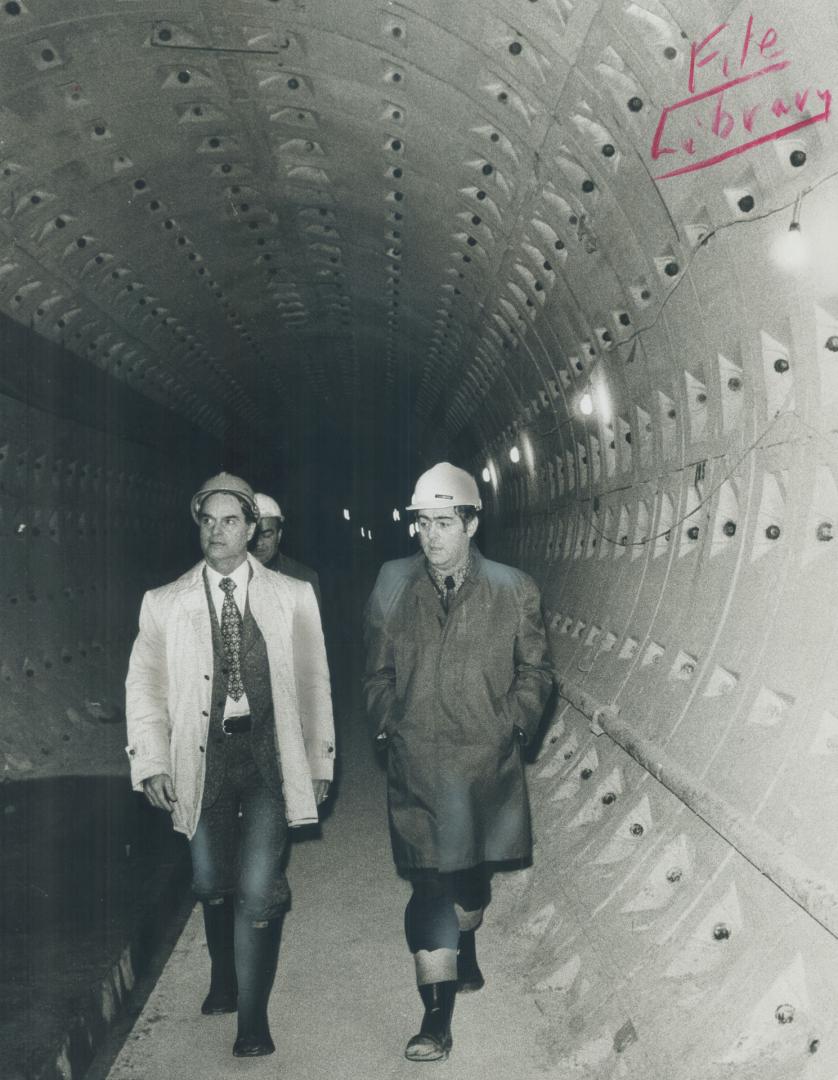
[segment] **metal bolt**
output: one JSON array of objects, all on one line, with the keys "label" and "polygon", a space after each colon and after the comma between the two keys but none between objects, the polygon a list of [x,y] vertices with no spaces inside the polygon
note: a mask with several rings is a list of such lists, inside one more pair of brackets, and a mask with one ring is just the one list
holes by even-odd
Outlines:
[{"label": "metal bolt", "polygon": [[781,357],[774,361],[774,370],[778,373],[786,373],[789,369],[789,364],[787,359]]},{"label": "metal bolt", "polygon": [[639,837],[643,836],[645,830],[643,825],[639,823],[635,823],[630,826],[630,830],[631,835],[635,837]]},{"label": "metal bolt", "polygon": [[765,529],[765,533],[766,537],[771,540],[775,540],[779,538],[781,533],[779,526],[775,525],[771,525]]},{"label": "metal bolt", "polygon": [[820,541],[831,541],[833,538],[833,526],[831,522],[823,522],[818,526],[817,533],[817,539]]},{"label": "metal bolt", "polygon": [[728,940],[731,936],[731,932],[727,925],[723,923],[718,923],[713,930],[713,936],[715,940],[720,941]]},{"label": "metal bolt", "polygon": [[736,523],[731,520],[729,520],[724,523],[723,528],[723,532],[725,536],[731,537],[735,535],[736,531]]},{"label": "metal bolt", "polygon": [[674,884],[680,881],[682,877],[682,870],[678,867],[672,867],[666,874],[666,879],[670,884]]},{"label": "metal bolt", "polygon": [[795,1015],[795,1010],[793,1005],[789,1004],[784,1004],[777,1007],[775,1011],[775,1017],[780,1024],[788,1024],[794,1021]]},{"label": "metal bolt", "polygon": [[586,780],[590,778],[592,774],[592,769],[586,768],[581,771],[580,775],[583,780]]}]

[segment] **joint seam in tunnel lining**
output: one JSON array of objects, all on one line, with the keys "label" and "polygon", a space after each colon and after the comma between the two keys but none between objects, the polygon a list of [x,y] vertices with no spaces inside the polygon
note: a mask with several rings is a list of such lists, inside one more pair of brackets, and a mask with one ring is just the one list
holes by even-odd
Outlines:
[{"label": "joint seam in tunnel lining", "polygon": [[[662,532],[636,541],[623,541],[608,536],[586,515],[579,514],[603,540],[616,546],[625,547],[641,547],[662,538],[696,514],[711,501],[713,497],[733,476],[749,455],[757,449],[776,423],[788,417],[794,417],[808,427],[795,410],[788,412],[780,412],[769,423],[760,435],[745,450],[726,474],[691,511],[672,523],[670,527]],[[694,468],[697,463],[693,462],[679,467],[678,472],[684,472]],[[721,455],[714,458],[701,460],[723,460],[725,455]],[[627,488],[613,489],[611,490],[624,490],[631,489],[637,485],[628,485]],[[787,401],[794,391],[790,389],[783,404]],[[815,432],[825,440],[828,436]],[[787,445],[787,441],[772,445]]]}]

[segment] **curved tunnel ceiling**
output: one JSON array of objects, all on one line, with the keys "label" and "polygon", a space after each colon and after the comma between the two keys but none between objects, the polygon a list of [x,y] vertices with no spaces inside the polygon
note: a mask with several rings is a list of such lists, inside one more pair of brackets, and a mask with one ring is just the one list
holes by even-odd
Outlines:
[{"label": "curved tunnel ceiling", "polygon": [[[795,118],[816,115],[829,79],[818,46],[834,32],[834,16],[814,9],[802,35],[780,11],[751,28],[750,55],[740,64],[749,11],[724,5],[529,0],[511,9],[494,4],[216,3],[175,3],[168,9],[136,0],[101,3],[4,3],[0,12],[4,142],[0,178],[3,188],[2,309],[218,435],[235,421],[265,433],[310,398],[324,419],[370,421],[385,439],[399,429],[453,440],[468,429],[477,448],[528,407],[553,413],[595,365],[615,368],[626,398],[649,398],[648,374],[665,373],[667,397],[677,400],[685,371],[706,351],[699,342],[730,317],[708,301],[706,276],[723,273],[756,323],[775,306],[764,288],[749,304],[748,266],[766,235],[753,225],[699,250],[700,239],[721,225],[760,218],[824,175],[826,127],[813,126],[715,168],[655,183],[651,176],[746,140],[741,111],[762,104],[749,126],[758,137],[785,125],[768,112],[772,97],[786,96]],[[697,56],[698,91],[722,81],[722,60],[751,72],[780,51],[794,63],[730,103],[737,130],[652,159],[653,139],[663,109],[689,96],[690,46],[725,21],[730,25]],[[695,124],[713,125],[713,99],[692,110]],[[688,109],[669,117],[666,141]],[[806,166],[789,164],[796,148]]]},{"label": "curved tunnel ceiling", "polygon": [[[834,544],[838,515],[838,260],[838,157],[832,113],[838,16],[827,0],[799,5],[603,0],[374,4],[273,0],[154,4],[141,0],[0,3],[0,310],[92,362],[221,440],[244,430],[267,443],[301,415],[341,434],[357,461],[382,469],[444,454],[482,474],[492,553],[524,566],[540,580],[564,698],[531,779],[541,861],[505,898],[512,933],[523,934],[527,977],[549,1029],[541,1049],[569,1077],[832,1077],[835,1068],[838,906]],[[792,223],[811,248],[806,269],[774,257]],[[406,499],[411,473],[392,488]]]}]

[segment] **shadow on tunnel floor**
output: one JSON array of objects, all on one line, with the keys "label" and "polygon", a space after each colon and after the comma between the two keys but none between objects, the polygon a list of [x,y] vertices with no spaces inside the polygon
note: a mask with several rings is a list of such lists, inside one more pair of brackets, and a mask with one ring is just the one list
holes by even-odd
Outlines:
[{"label": "shadow on tunnel floor", "polygon": [[[2,784],[0,790],[0,1060],[8,1080],[52,1077],[57,1056],[66,1055],[74,1077],[81,1076],[96,1047],[89,1044],[104,1034],[112,1013],[118,1010],[155,947],[162,928],[189,887],[188,845],[162,814],[155,813],[131,790],[127,777],[64,777]],[[115,966],[121,962],[120,986],[107,990]]]}]

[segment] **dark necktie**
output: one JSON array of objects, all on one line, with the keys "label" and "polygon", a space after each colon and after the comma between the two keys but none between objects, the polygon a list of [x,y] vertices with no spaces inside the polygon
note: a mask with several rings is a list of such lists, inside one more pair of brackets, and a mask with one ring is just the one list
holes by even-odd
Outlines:
[{"label": "dark necktie", "polygon": [[444,580],[445,592],[443,598],[443,606],[446,613],[449,611],[450,603],[455,594],[455,579],[449,575]]},{"label": "dark necktie", "polygon": [[225,594],[221,615],[221,633],[227,665],[227,693],[234,701],[238,701],[244,694],[244,688],[241,677],[240,660],[242,618],[233,596],[236,585],[232,579],[224,577],[219,581],[219,586]]}]

